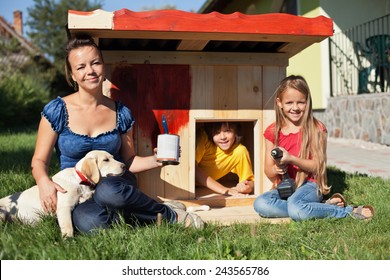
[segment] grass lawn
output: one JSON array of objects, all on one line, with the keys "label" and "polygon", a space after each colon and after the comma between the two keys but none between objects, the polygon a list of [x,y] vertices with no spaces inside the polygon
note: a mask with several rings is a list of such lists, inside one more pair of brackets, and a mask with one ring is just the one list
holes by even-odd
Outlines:
[{"label": "grass lawn", "polygon": [[[47,217],[35,227],[13,223],[0,222],[0,259],[5,260],[154,260],[259,260],[390,260],[390,237],[389,222],[390,204],[387,200],[390,196],[390,181],[357,174],[347,174],[336,169],[328,169],[329,184],[333,186],[333,192],[342,192],[349,203],[356,205],[361,204],[372,204],[375,208],[375,217],[369,222],[355,220],[351,218],[313,220],[287,224],[267,224],[261,223],[254,225],[237,224],[230,226],[208,225],[202,230],[186,229],[179,225],[163,224],[159,227],[154,225],[135,227],[120,223],[109,230],[103,230],[91,235],[77,234],[74,239],[62,240],[60,231],[53,217]],[[35,184],[30,171],[30,163],[35,143],[35,128],[19,131],[0,131],[0,197],[22,190]],[[58,168],[58,163],[53,156],[52,175]]]}]

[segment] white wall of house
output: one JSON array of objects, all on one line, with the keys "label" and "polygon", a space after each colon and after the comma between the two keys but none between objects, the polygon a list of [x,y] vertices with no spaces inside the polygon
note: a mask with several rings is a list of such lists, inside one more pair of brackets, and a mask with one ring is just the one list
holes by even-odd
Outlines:
[{"label": "white wall of house", "polygon": [[[300,15],[308,17],[314,17],[322,15],[332,18],[334,22],[334,27],[335,33],[386,15],[390,13],[390,0],[337,0],[318,0],[318,6],[307,0],[298,0],[298,10]],[[313,98],[313,108],[318,109],[323,109],[327,108],[328,100],[330,96],[330,71],[328,39],[313,45],[291,58],[287,70],[287,74],[300,74],[306,77],[312,92]]]},{"label": "white wall of house", "polygon": [[321,0],[320,5],[324,13],[334,20],[335,28],[335,33],[372,20],[390,14],[390,0],[340,0],[336,1],[332,0]]},{"label": "white wall of house", "polygon": [[[289,60],[289,66],[287,69],[287,75],[294,74],[298,74],[304,76],[308,83],[311,90],[313,102],[313,109],[321,109],[326,108],[329,95],[330,97],[329,53],[328,40],[326,39],[307,48]],[[322,14],[320,8],[317,8],[302,16],[311,17],[316,17]]]}]

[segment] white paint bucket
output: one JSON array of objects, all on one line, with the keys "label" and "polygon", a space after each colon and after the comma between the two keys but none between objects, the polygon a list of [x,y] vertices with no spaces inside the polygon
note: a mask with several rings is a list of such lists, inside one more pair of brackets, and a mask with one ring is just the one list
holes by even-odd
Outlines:
[{"label": "white paint bucket", "polygon": [[180,138],[178,135],[170,134],[160,134],[159,136],[158,134],[157,145],[157,161],[166,164],[176,165],[179,164],[180,150]]}]

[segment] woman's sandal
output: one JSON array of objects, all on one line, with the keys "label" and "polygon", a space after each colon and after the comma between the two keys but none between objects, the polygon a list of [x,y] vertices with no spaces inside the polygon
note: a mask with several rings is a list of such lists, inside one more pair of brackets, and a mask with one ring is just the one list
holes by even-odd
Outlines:
[{"label": "woman's sandal", "polygon": [[185,204],[182,203],[177,201],[171,200],[163,202],[163,204],[169,207],[174,210],[178,209],[186,211],[186,207]]},{"label": "woman's sandal", "polygon": [[[367,220],[371,219],[374,215],[374,208],[370,205],[363,205],[365,206],[360,205],[362,206],[353,207],[353,209],[351,213],[349,214],[354,218],[360,220]],[[369,209],[371,213],[371,217],[370,215],[369,217],[362,214],[363,209]],[[355,208],[357,210],[354,212]]]},{"label": "woman's sandal", "polygon": [[195,228],[200,229],[204,227],[204,223],[202,219],[197,215],[193,213],[190,213],[186,212],[186,206],[182,203],[177,201],[171,200],[169,201],[165,201],[163,204],[171,208],[177,215],[177,223],[183,224],[186,228],[191,226]]},{"label": "woman's sandal", "polygon": [[182,224],[186,227],[191,227],[191,226],[197,229],[201,229],[204,227],[204,223],[202,219],[197,215],[193,213],[189,213],[183,210],[179,209],[178,209],[173,210],[177,213],[177,223]]},{"label": "woman's sandal", "polygon": [[[346,201],[346,200],[343,195],[339,193],[334,193],[336,194],[333,194],[330,198],[325,201],[326,204],[336,205],[337,206],[340,202],[344,204],[344,206],[339,206],[341,207],[345,207],[347,206]],[[332,203],[331,200],[333,199],[339,199],[340,201],[336,203]]]}]

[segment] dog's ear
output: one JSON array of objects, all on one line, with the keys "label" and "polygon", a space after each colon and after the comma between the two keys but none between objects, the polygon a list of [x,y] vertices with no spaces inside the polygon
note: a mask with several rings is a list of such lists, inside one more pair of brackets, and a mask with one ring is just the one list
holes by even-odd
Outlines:
[{"label": "dog's ear", "polygon": [[100,172],[97,164],[96,159],[92,158],[87,158],[83,161],[81,171],[84,176],[93,183],[96,184],[99,182],[100,178]]}]

